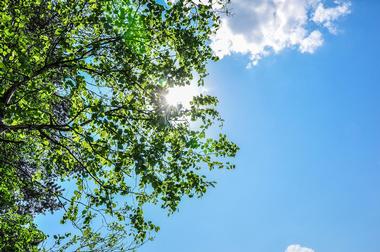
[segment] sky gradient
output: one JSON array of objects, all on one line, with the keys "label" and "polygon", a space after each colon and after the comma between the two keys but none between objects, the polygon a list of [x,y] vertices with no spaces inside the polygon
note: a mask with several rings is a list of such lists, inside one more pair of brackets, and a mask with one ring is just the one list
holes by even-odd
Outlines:
[{"label": "sky gradient", "polygon": [[303,247],[292,246],[287,251],[302,252],[380,252],[380,74],[378,60],[380,56],[379,14],[380,2],[373,0],[352,1],[349,15],[340,20],[338,34],[324,33],[324,43],[312,54],[302,54],[296,50],[285,48],[277,54],[264,57],[256,65],[247,70],[249,55],[233,54],[209,66],[210,76],[207,81],[208,91],[220,97],[220,109],[226,122],[224,130],[241,148],[236,161],[237,167],[236,171],[218,171],[212,174],[218,182],[217,188],[211,190],[201,200],[185,200],[178,212],[169,218],[159,211],[153,211],[150,217],[162,227],[154,242],[147,243],[138,251],[145,252],[208,252],[212,251],[225,252],[229,251],[246,252],[284,252],[290,245],[299,244]]},{"label": "sky gradient", "polygon": [[[178,212],[169,217],[159,209],[147,209],[150,219],[161,227],[154,241],[146,243],[138,252],[380,252],[380,72],[379,68],[380,48],[379,23],[380,1],[372,0],[340,1],[334,4],[332,0],[235,0],[234,11],[248,18],[253,13],[257,16],[256,23],[244,23],[241,27],[232,21],[225,27],[227,47],[222,46],[224,58],[218,62],[210,64],[206,87],[209,93],[217,96],[220,100],[219,108],[225,121],[224,132],[241,147],[236,160],[236,171],[214,171],[210,177],[218,182],[216,188],[211,188],[202,199],[185,199]],[[65,231],[67,226],[55,231],[50,223],[57,217],[48,216],[37,219],[40,227],[48,233]],[[267,40],[259,41],[248,35],[256,30],[270,32],[254,33],[258,36],[265,34]],[[255,2],[264,7],[258,11],[247,8]],[[282,17],[283,22],[272,22],[273,13]],[[290,37],[288,30],[296,30],[297,37]],[[248,43],[238,44],[240,34]],[[241,18],[241,22],[254,20]],[[275,25],[284,24],[280,29]]]}]

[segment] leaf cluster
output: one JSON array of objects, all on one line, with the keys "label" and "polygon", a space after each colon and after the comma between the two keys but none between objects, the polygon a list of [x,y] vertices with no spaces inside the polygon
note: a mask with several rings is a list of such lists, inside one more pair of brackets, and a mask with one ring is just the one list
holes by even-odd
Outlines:
[{"label": "leaf cluster", "polygon": [[[0,221],[1,230],[0,248],[5,251],[11,246],[26,250],[35,249],[45,237],[33,223],[33,216],[63,210],[62,223],[70,223],[78,230],[72,234],[56,234],[53,250],[131,250],[141,245],[160,229],[144,216],[144,207],[149,204],[157,205],[171,213],[175,212],[184,196],[201,197],[215,183],[208,180],[202,171],[207,169],[235,167],[227,161],[236,154],[238,147],[222,134],[215,138],[208,137],[208,129],[221,118],[215,108],[218,102],[215,97],[202,95],[194,98],[190,108],[168,106],[164,98],[169,86],[188,85],[194,80],[201,86],[207,74],[206,65],[209,60],[216,60],[209,46],[209,39],[219,26],[219,13],[210,5],[201,5],[188,0],[165,4],[152,0],[1,0],[0,5]],[[12,245],[15,232],[23,245]]]}]

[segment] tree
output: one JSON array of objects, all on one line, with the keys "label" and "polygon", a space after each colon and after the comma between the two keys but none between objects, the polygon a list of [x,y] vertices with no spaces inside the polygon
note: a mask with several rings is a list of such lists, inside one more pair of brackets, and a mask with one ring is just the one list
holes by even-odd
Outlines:
[{"label": "tree", "polygon": [[144,217],[144,206],[151,204],[160,206],[170,213],[176,211],[181,200],[185,197],[202,196],[213,183],[203,175],[206,169],[235,167],[228,160],[236,154],[238,147],[223,134],[213,138],[209,136],[209,128],[222,121],[216,109],[217,98],[205,94],[194,97],[190,108],[169,106],[164,99],[168,87],[189,85],[192,80],[202,85],[207,74],[206,65],[209,60],[216,60],[209,46],[209,39],[218,27],[221,9],[216,9],[209,3],[201,4],[197,1],[166,2],[154,0],[1,0],[0,5],[0,148],[0,250],[5,251],[35,251],[46,237],[33,223],[34,216],[48,212],[63,211],[61,223],[70,223],[77,228],[77,232],[55,235],[54,249],[123,251],[132,249],[144,243],[159,228]]}]

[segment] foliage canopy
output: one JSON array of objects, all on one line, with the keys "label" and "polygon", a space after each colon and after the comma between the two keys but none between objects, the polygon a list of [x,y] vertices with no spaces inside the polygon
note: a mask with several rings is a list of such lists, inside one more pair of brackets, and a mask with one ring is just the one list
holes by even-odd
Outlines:
[{"label": "foliage canopy", "polygon": [[214,123],[221,120],[215,108],[218,102],[215,97],[204,95],[194,97],[190,108],[169,106],[165,101],[165,94],[170,86],[188,85],[194,80],[201,86],[206,75],[206,65],[209,60],[216,60],[209,46],[209,39],[218,27],[220,13],[210,4],[200,4],[196,1],[165,2],[152,0],[1,0],[0,6],[0,251],[37,251],[47,237],[33,223],[33,216],[50,212],[63,212],[61,223],[71,223],[78,230],[72,233],[55,235],[54,250],[130,250],[144,243],[159,228],[144,217],[144,205],[151,204],[160,206],[170,213],[175,211],[184,196],[202,196],[208,187],[215,184],[203,175],[205,169],[235,167],[227,160],[236,154],[238,147],[221,134],[214,138],[209,137],[208,130]]}]

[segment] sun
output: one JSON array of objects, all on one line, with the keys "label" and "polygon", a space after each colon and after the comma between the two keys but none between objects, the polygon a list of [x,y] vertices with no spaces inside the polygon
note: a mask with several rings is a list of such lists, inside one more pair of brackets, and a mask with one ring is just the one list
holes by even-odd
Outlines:
[{"label": "sun", "polygon": [[205,88],[200,87],[192,84],[192,85],[183,86],[179,86],[173,87],[168,89],[168,92],[165,97],[166,101],[169,105],[176,106],[180,104],[185,107],[190,107],[190,103],[194,96],[196,96],[205,92],[206,92]]}]

